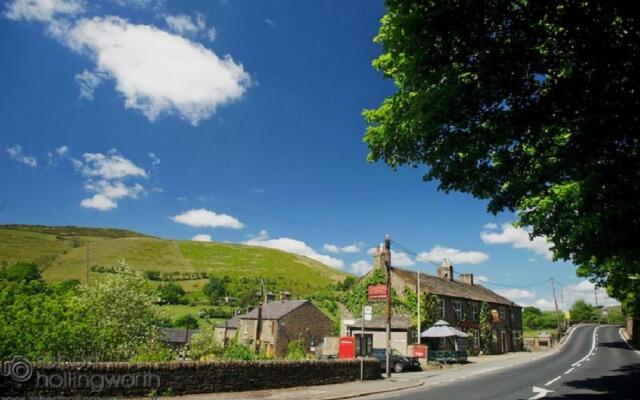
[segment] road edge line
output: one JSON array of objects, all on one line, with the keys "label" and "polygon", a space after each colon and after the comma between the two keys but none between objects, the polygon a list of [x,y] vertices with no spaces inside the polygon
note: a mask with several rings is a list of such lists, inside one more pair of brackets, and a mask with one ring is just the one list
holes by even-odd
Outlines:
[{"label": "road edge line", "polygon": [[626,346],[631,350],[640,355],[640,350],[635,349],[633,346],[631,346],[626,336],[627,335],[625,330],[623,329],[625,328],[619,328],[618,332],[620,336],[623,340]]}]

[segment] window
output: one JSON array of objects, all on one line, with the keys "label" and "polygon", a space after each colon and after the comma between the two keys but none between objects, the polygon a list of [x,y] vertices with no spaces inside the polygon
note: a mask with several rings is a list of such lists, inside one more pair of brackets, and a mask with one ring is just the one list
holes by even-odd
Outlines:
[{"label": "window", "polygon": [[498,330],[493,329],[492,332],[492,343],[496,343],[498,342],[497,331]]},{"label": "window", "polygon": [[510,322],[510,326],[514,326],[515,324],[515,315],[514,310],[509,309]]},{"label": "window", "polygon": [[355,345],[356,351],[356,356],[368,356],[372,354],[373,346],[373,334],[365,334],[363,342],[361,334],[356,334],[355,337],[356,341]]},{"label": "window", "polygon": [[473,347],[477,349],[478,348],[480,347],[480,330],[478,329],[474,329],[473,332]]},{"label": "window", "polygon": [[243,332],[246,336],[248,333],[248,325],[247,321],[243,321],[242,324],[243,322]]},{"label": "window", "polygon": [[471,312],[471,321],[478,321],[479,319],[479,310],[478,303],[472,303],[470,304]]},{"label": "window", "polygon": [[513,330],[512,333],[512,341],[513,347],[515,350],[522,341],[522,332],[519,330]]},{"label": "window", "polygon": [[498,312],[499,310],[499,315],[500,321],[505,321],[506,323],[505,312],[505,308],[503,307],[499,307]]},{"label": "window", "polygon": [[438,309],[440,316],[441,319],[445,319],[445,303],[444,299],[441,299],[440,302]]},{"label": "window", "polygon": [[455,315],[456,320],[462,320],[462,305],[461,301],[453,301],[453,307]]}]

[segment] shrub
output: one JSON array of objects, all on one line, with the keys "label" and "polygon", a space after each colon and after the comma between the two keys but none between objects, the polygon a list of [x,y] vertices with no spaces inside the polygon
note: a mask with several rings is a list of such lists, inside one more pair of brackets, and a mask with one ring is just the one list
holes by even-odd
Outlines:
[{"label": "shrub", "polygon": [[304,344],[302,340],[293,340],[288,343],[286,359],[289,360],[300,360],[306,358],[306,350]]},{"label": "shrub", "polygon": [[26,262],[19,262],[3,270],[2,274],[5,280],[16,282],[28,282],[41,279],[41,276],[39,272],[38,268],[35,264]]}]

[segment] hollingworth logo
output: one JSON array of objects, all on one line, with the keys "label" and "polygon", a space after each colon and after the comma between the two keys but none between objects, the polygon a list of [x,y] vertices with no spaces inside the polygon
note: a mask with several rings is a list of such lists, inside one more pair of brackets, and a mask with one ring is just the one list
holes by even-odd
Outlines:
[{"label": "hollingworth logo", "polygon": [[31,377],[33,372],[33,368],[30,362],[20,356],[15,356],[10,360],[0,362],[1,368],[1,375],[12,379],[17,382],[24,382],[28,381]]}]

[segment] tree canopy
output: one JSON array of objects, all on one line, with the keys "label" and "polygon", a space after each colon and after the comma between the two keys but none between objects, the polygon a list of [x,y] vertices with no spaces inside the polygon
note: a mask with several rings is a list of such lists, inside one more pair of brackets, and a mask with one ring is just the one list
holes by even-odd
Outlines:
[{"label": "tree canopy", "polygon": [[382,160],[394,169],[402,165],[425,168],[424,181],[437,180],[441,191],[462,191],[488,201],[488,210],[495,213],[505,210],[517,212],[520,225],[532,226],[532,236],[545,236],[550,240],[555,259],[572,260],[578,267],[578,273],[608,287],[611,294],[623,300],[629,310],[640,314],[639,280],[629,280],[628,275],[640,273],[640,202],[640,123],[639,70],[640,40],[639,25],[633,3],[560,0],[548,2],[510,1],[481,2],[440,0],[422,1],[385,0],[387,10],[375,41],[383,46],[383,53],[372,65],[395,82],[397,90],[376,109],[363,111],[368,125],[364,138],[370,150],[370,161]]}]

